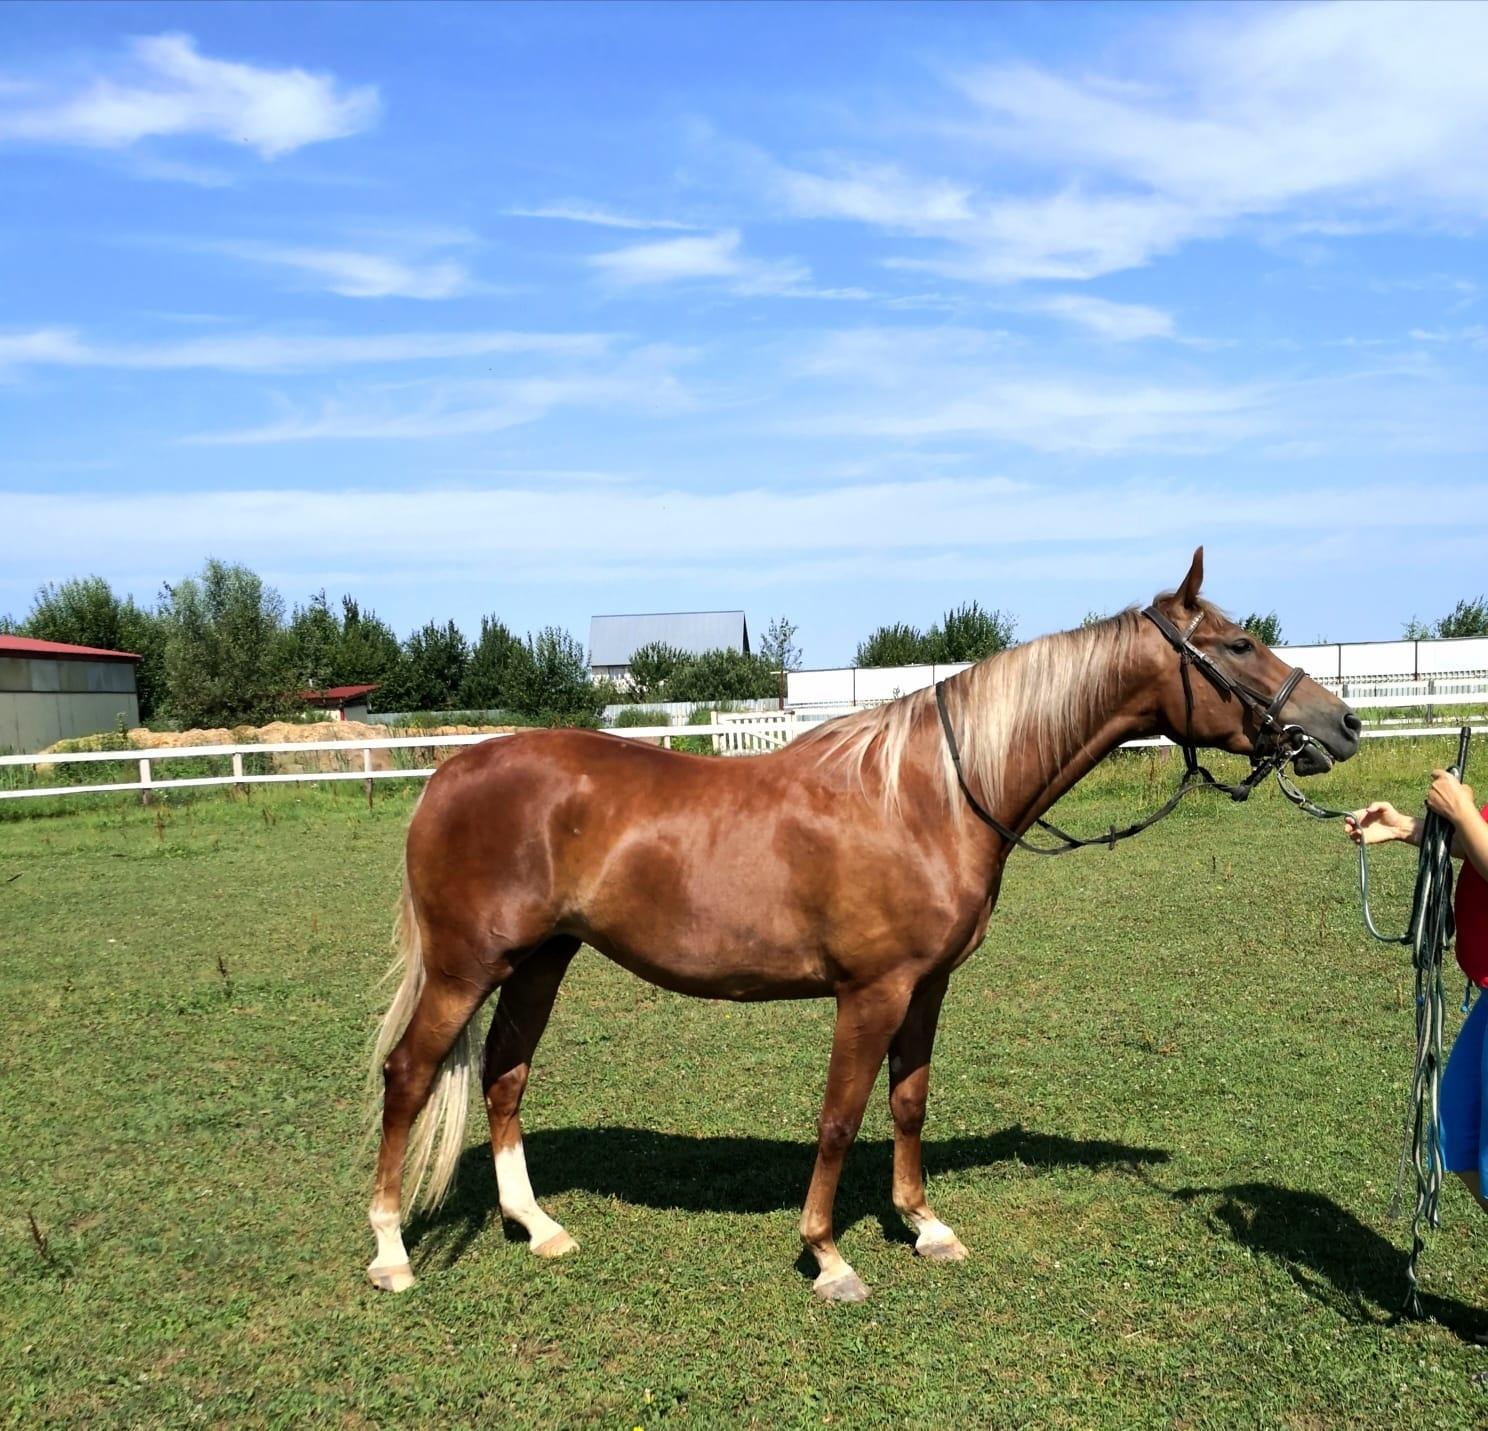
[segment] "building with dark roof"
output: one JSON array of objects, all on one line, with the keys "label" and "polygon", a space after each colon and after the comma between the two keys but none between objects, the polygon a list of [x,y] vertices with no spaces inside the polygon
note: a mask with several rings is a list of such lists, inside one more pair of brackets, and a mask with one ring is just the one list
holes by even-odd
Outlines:
[{"label": "building with dark roof", "polygon": [[338,721],[356,721],[365,722],[368,718],[370,693],[380,688],[377,683],[338,686],[320,689],[301,691],[298,696],[308,705],[331,712],[330,720]]},{"label": "building with dark roof", "polygon": [[710,650],[725,649],[750,654],[746,617],[743,611],[695,612],[601,615],[591,617],[590,645],[590,668],[593,679],[608,677],[619,682],[628,676],[631,656],[639,648],[659,641],[693,656]]},{"label": "building with dark roof", "polygon": [[0,634],[0,745],[19,753],[38,753],[61,739],[90,735],[139,724],[135,654]]}]

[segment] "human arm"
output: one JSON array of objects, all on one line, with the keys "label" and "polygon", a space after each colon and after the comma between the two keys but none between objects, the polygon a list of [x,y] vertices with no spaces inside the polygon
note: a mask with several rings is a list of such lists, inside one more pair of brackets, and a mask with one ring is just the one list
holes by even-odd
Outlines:
[{"label": "human arm", "polygon": [[1481,816],[1473,790],[1448,771],[1438,770],[1433,773],[1432,783],[1427,795],[1427,806],[1452,822],[1455,828],[1452,855],[1467,859],[1484,879],[1488,881],[1488,824]]}]

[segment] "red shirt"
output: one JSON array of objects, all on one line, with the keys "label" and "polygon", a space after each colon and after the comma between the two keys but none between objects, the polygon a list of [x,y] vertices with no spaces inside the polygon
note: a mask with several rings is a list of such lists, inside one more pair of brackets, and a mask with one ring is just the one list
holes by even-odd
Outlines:
[{"label": "red shirt", "polygon": [[[1464,857],[1457,882],[1455,900],[1456,932],[1456,957],[1460,967],[1471,982],[1480,987],[1488,987],[1488,885],[1469,860]],[[1482,812],[1484,820],[1488,820],[1488,806]]]}]

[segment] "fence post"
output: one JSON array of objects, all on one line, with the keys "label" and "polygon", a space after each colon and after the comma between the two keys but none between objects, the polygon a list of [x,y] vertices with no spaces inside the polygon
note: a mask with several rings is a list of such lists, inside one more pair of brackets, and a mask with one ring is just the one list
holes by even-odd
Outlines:
[{"label": "fence post", "polygon": [[243,758],[241,752],[234,752],[231,761],[233,778],[238,782],[233,788],[238,791],[242,791],[245,787],[241,783],[244,772],[243,767]]},{"label": "fence post", "polygon": [[369,811],[373,808],[373,782],[370,777],[373,767],[373,754],[370,747],[364,747],[362,752],[363,758],[363,769],[368,778],[364,779],[364,789]]},{"label": "fence post", "polygon": [[151,764],[149,757],[142,757],[138,761],[141,791],[141,805],[148,807],[152,803],[151,790],[152,783]]}]

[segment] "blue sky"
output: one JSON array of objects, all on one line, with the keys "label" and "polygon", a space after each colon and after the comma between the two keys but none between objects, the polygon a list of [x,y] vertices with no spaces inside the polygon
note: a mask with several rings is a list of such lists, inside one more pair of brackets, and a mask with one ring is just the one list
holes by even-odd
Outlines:
[{"label": "blue sky", "polygon": [[1197,542],[1207,545],[1210,594],[1236,610],[1277,608],[1289,640],[1383,638],[1478,591],[1488,514],[1488,274],[1482,238],[1488,215],[1488,6],[305,6],[9,5],[0,60],[0,608],[22,614],[37,583],[97,571],[144,600],[212,555],[254,565],[292,600],[350,589],[403,632],[430,617],[586,628],[590,613],[743,606],[755,627],[788,612],[809,665],[837,664],[881,621],[929,622],[966,598],[1013,611],[1027,637],[1172,586]]}]

